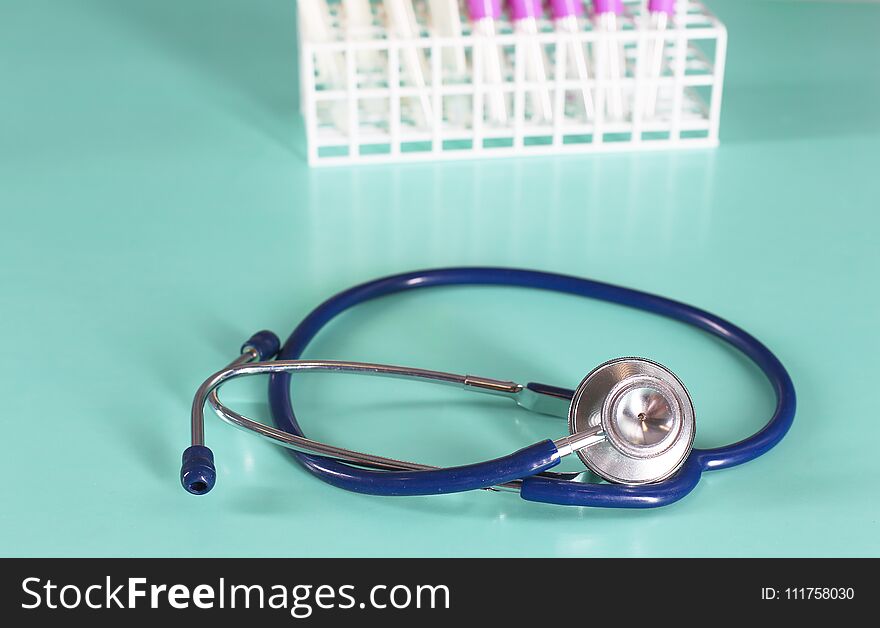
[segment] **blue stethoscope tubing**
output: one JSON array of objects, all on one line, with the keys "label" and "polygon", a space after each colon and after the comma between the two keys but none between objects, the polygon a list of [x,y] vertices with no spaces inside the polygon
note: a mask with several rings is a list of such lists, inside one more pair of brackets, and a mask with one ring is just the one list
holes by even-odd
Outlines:
[{"label": "blue stethoscope tubing", "polygon": [[[287,339],[278,355],[281,360],[300,359],[308,345],[324,326],[340,313],[366,301],[409,290],[445,286],[484,285],[531,288],[581,296],[617,304],[656,314],[686,323],[709,333],[732,345],[755,363],[769,380],[776,396],[776,406],[770,421],[755,434],[736,443],[712,449],[693,449],[680,471],[664,482],[639,486],[580,482],[563,475],[542,473],[558,463],[552,441],[544,441],[492,462],[435,471],[381,471],[367,470],[331,458],[288,450],[294,459],[315,476],[332,485],[349,491],[377,495],[414,495],[452,492],[522,479],[521,498],[531,501],[563,505],[615,508],[652,508],[670,504],[690,493],[699,481],[703,471],[722,469],[742,464],[763,455],[781,441],[792,425],[796,407],[796,396],[792,380],[779,359],[763,344],[741,328],[711,313],[677,301],[645,292],[574,276],[524,269],[485,267],[458,267],[409,272],[369,281],[344,291],[323,302],[302,321]],[[290,396],[290,372],[271,375],[269,386],[270,407],[276,427],[299,436],[305,435],[293,411]],[[570,398],[574,391],[566,390]]]}]

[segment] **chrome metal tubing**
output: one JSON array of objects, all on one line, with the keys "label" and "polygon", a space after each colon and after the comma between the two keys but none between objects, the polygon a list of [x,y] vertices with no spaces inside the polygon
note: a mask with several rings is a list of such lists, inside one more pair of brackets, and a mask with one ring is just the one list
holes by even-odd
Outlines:
[{"label": "chrome metal tubing", "polygon": [[264,362],[251,362],[258,354],[252,349],[247,349],[244,353],[226,367],[209,377],[197,390],[192,406],[191,421],[192,445],[204,445],[204,405],[212,391],[230,379],[243,376],[296,372],[330,372],[356,374],[403,379],[412,379],[458,387],[475,392],[511,398],[527,410],[560,416],[558,400],[547,398],[557,411],[547,412],[544,404],[536,403],[535,396],[544,396],[514,382],[470,375],[465,375],[401,366],[357,362],[322,360],[280,360]]},{"label": "chrome metal tubing", "polygon": [[[523,387],[514,382],[407,367],[357,362],[316,360],[306,360],[251,362],[256,356],[256,352],[248,350],[225,368],[212,375],[199,387],[193,402],[191,418],[192,445],[204,445],[204,404],[210,398],[213,409],[225,408],[216,397],[216,389],[233,378],[265,374],[297,372],[330,372],[356,374],[403,379],[413,379],[434,383],[454,386],[472,391],[515,399]],[[240,428],[254,431],[265,438],[303,452],[346,458],[358,453],[329,446],[279,430],[247,418],[226,408],[220,415],[222,419]]]},{"label": "chrome metal tubing", "polygon": [[191,445],[195,446],[200,445],[204,445],[204,409],[205,399],[220,383],[213,386],[208,385],[219,374],[241,365],[249,363],[258,358],[259,354],[255,348],[246,347],[238,357],[227,365],[223,370],[213,375],[201,385],[195,394],[191,411]]},{"label": "chrome metal tubing", "polygon": [[[339,447],[332,446],[284,432],[252,420],[232,410],[221,403],[215,389],[209,395],[208,402],[219,418],[240,429],[254,432],[273,443],[287,448],[306,453],[326,455],[341,461],[371,469],[391,471],[423,471],[434,470],[439,467],[357,452]],[[521,482],[517,480],[487,490],[507,489],[513,491],[519,491]]]},{"label": "chrome metal tubing", "polygon": [[[532,410],[535,393],[529,390],[527,396],[521,395],[526,388],[515,382],[400,366],[355,362],[320,360],[280,360],[264,362],[253,362],[258,356],[256,351],[248,348],[234,361],[208,378],[197,390],[192,406],[191,425],[193,445],[204,445],[204,406],[207,401],[219,418],[239,429],[250,431],[275,444],[304,453],[326,456],[368,468],[393,471],[410,471],[433,470],[437,467],[369,454],[331,445],[289,433],[249,418],[225,406],[219,399],[218,390],[223,384],[235,378],[266,374],[297,372],[334,372],[416,380],[459,387],[466,390],[510,398],[526,409]],[[563,456],[598,442],[597,436],[592,430],[588,433],[564,437],[554,442]],[[520,481],[512,481],[497,488],[519,491]]]}]

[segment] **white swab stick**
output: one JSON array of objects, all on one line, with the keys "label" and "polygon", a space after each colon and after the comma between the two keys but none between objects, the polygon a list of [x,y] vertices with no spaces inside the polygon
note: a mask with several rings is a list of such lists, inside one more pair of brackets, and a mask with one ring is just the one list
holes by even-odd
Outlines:
[{"label": "white swab stick", "polygon": [[[323,0],[302,0],[298,3],[300,18],[303,26],[300,30],[311,42],[320,43],[328,42],[332,39],[330,29],[330,20],[327,6]],[[340,53],[322,51],[316,54],[317,70],[322,79],[334,87],[340,87],[345,83],[343,78],[345,74]]]},{"label": "white swab stick", "polygon": [[[575,34],[580,31],[578,18],[583,12],[582,0],[551,0],[551,7],[557,32]],[[571,38],[568,45],[578,79],[582,84],[581,91],[585,112],[588,119],[592,119],[595,115],[595,108],[591,91],[586,83],[589,79],[588,65],[584,47],[581,43]]]},{"label": "white swab stick", "polygon": [[[353,40],[363,41],[375,38],[373,15],[370,0],[342,0],[345,18],[345,35]],[[359,71],[369,72],[383,66],[383,60],[377,50],[359,50],[356,54],[356,62]]]},{"label": "white swab stick", "polygon": [[[665,39],[662,33],[667,29],[669,17],[675,13],[674,0],[649,0],[648,7],[650,14],[650,28],[661,34],[656,37],[653,43],[649,68],[649,80],[656,81],[661,77],[665,50]],[[655,83],[648,88],[646,100],[646,115],[651,118],[655,113],[659,87],[659,83]]]},{"label": "white swab stick", "polygon": [[[622,71],[622,56],[620,43],[609,38],[606,42],[604,58],[604,76],[611,84],[609,98],[607,98],[608,112],[611,117],[619,119],[623,117],[623,104],[622,89],[620,83]],[[593,0],[596,14],[598,16],[599,28],[608,33],[612,33],[618,31],[618,16],[622,13],[623,9],[621,0]]]},{"label": "white swab stick", "polygon": [[[420,102],[426,121],[430,122],[433,118],[431,101],[426,90],[425,69],[426,64],[423,49],[408,45],[401,48],[405,72],[409,79],[418,89],[420,96]],[[408,42],[414,42],[419,39],[420,33],[412,7],[411,0],[384,0],[387,14],[392,32],[401,39]]]},{"label": "white swab stick", "polygon": [[[318,44],[328,42],[332,40],[329,11],[323,0],[301,0],[298,4],[301,23],[300,31],[309,42]],[[315,53],[315,60],[318,78],[333,89],[343,88],[345,84],[345,70],[342,53],[328,51],[320,51]],[[349,118],[346,103],[335,102],[329,105],[331,118],[335,126],[343,132],[349,131]]]},{"label": "white swab stick", "polygon": [[[429,0],[429,5],[432,27],[437,36],[445,38],[458,38],[462,36],[462,30],[461,17],[458,0]],[[457,75],[465,74],[467,70],[466,56],[463,46],[444,46],[442,55],[444,68]]]},{"label": "white swab stick", "polygon": [[515,32],[529,36],[524,43],[524,56],[526,80],[540,86],[532,90],[531,96],[537,117],[546,120],[552,120],[552,106],[550,92],[546,85],[547,79],[543,49],[534,36],[538,33],[537,18],[542,15],[542,9],[541,0],[510,0],[509,5],[510,14],[514,22]]},{"label": "white swab stick", "polygon": [[495,37],[495,22],[501,15],[501,0],[468,0],[469,15],[473,25],[473,31],[477,38],[475,45],[475,54],[479,50],[482,56],[485,81],[490,87],[488,98],[490,113],[493,120],[502,124],[506,123],[508,118],[504,94],[502,90],[503,80],[503,73],[501,55],[498,46],[494,41]]},{"label": "white swab stick", "polygon": [[352,33],[360,34],[372,27],[373,21],[372,12],[369,0],[342,0],[343,7],[345,12],[347,29]]}]

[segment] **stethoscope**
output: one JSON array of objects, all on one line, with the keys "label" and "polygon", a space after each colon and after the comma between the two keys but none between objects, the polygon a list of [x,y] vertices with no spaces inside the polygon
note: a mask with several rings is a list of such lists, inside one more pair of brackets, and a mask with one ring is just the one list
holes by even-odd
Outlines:
[{"label": "stethoscope", "polygon": [[[357,285],[323,302],[299,324],[282,347],[273,332],[259,331],[243,345],[240,355],[225,368],[211,375],[196,391],[191,414],[192,445],[183,452],[181,483],[188,492],[199,495],[209,492],[216,481],[213,453],[204,444],[204,408],[207,403],[222,420],[286,448],[305,469],[329,484],[354,492],[387,496],[437,495],[478,489],[518,491],[525,500],[565,505],[638,508],[660,507],[679,500],[695,487],[704,471],[733,467],[763,455],[780,441],[792,425],[796,403],[792,380],[779,360],[757,339],[733,324],[710,313],[664,297],[578,277],[529,270],[500,268],[444,268],[400,274]],[[575,390],[534,383],[522,384],[489,378],[390,365],[340,361],[299,359],[309,343],[332,318],[361,302],[412,289],[459,285],[492,285],[534,288],[593,298],[639,309],[688,323],[726,341],[751,359],[771,382],[777,401],[771,420],[758,432],[736,443],[712,449],[694,449],[695,412],[685,385],[666,367],[644,358],[620,358],[604,363],[589,373]],[[569,435],[555,440],[545,440],[499,458],[465,466],[438,468],[350,450],[306,438],[294,415],[289,394],[291,374],[314,371],[348,373],[424,381],[507,398],[530,411],[568,419]],[[233,378],[270,374],[269,400],[276,427],[257,422],[223,405],[217,394],[219,387]],[[582,481],[581,474],[550,472],[562,458],[576,453],[588,469],[605,481]]]}]

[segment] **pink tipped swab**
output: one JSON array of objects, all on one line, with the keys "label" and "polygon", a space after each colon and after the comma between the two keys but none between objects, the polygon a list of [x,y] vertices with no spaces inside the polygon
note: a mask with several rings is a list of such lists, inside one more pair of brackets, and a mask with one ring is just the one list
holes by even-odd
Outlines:
[{"label": "pink tipped swab", "polygon": [[[578,33],[580,29],[578,19],[583,13],[582,0],[551,0],[550,4],[556,30],[563,33]],[[583,45],[577,41],[571,38],[569,49],[573,58],[578,79],[583,83],[581,90],[586,115],[588,119],[594,118],[595,110],[592,95],[586,83],[589,78],[587,61]],[[566,72],[567,68],[561,71]]]},{"label": "pink tipped swab", "polygon": [[[527,81],[536,83],[541,86],[532,91],[532,97],[534,109],[538,117],[547,120],[552,120],[552,108],[550,92],[546,85],[547,78],[543,48],[534,37],[529,37],[525,43],[525,72]],[[537,20],[542,14],[542,7],[541,0],[509,0],[509,8],[515,31],[521,34],[535,36],[538,32]]]},{"label": "pink tipped swab", "polygon": [[[409,78],[418,89],[420,97],[421,108],[428,123],[433,120],[432,105],[426,89],[425,71],[426,63],[423,49],[412,46],[402,47],[402,57],[405,71]],[[419,39],[420,34],[411,3],[407,6],[408,0],[384,0],[387,14],[392,31],[403,40],[414,41]]]},{"label": "pink tipped swab", "polygon": [[[610,116],[618,119],[623,117],[623,105],[622,90],[619,82],[622,74],[622,56],[619,43],[609,40],[601,57],[604,68],[603,76],[613,84],[607,104],[607,108]],[[616,32],[618,28],[618,18],[623,12],[622,0],[593,0],[594,8],[597,17],[599,29],[609,33]]]},{"label": "pink tipped swab", "polygon": [[478,47],[482,58],[484,79],[490,85],[489,102],[490,114],[493,120],[503,124],[507,122],[507,113],[504,94],[501,90],[503,79],[502,62],[499,48],[493,41],[496,33],[495,22],[501,15],[501,0],[468,0],[467,6],[470,18],[473,24],[473,31],[479,40],[475,45],[475,52]]},{"label": "pink tipped swab", "polygon": [[[650,28],[661,33],[667,29],[669,18],[674,15],[675,7],[675,0],[648,0],[648,10],[650,14]],[[661,76],[665,47],[665,39],[661,34],[655,39],[651,52],[651,59],[649,67],[649,78],[654,81],[658,80]],[[647,116],[651,117],[655,114],[659,85],[655,84],[648,88],[646,99],[645,111]]]}]

